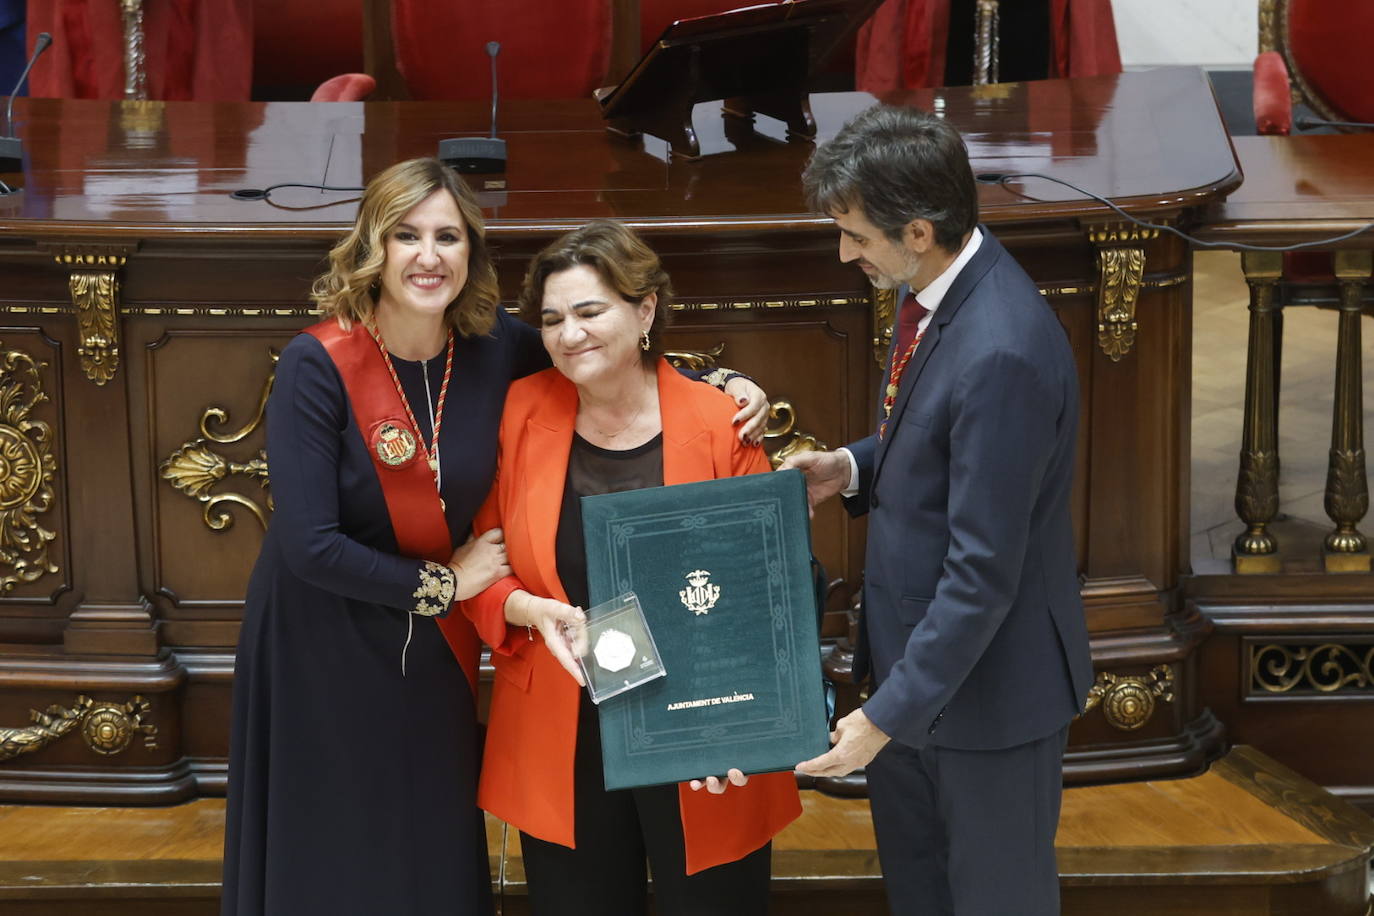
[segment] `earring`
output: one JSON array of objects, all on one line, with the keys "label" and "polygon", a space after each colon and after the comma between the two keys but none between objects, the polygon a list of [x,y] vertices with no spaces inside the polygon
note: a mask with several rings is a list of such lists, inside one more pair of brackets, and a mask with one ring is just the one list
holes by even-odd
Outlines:
[{"label": "earring", "polygon": [[640,347],[642,351],[648,351],[651,346],[649,335],[647,330],[641,331]]}]

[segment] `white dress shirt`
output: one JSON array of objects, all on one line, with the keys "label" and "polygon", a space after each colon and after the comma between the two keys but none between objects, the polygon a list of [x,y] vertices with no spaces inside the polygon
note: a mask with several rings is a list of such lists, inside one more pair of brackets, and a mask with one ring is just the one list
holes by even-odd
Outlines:
[{"label": "white dress shirt", "polygon": [[[980,229],[975,225],[968,241],[955,258],[930,284],[916,293],[916,301],[927,310],[917,326],[917,336],[923,335],[944,297],[958,275],[980,248],[983,237]],[[849,497],[857,494],[859,473],[856,460],[848,449],[841,447],[837,451],[843,452],[848,458],[851,471],[849,485],[840,492],[842,496]],[[898,313],[894,315],[894,333],[900,312],[900,303]]]}]

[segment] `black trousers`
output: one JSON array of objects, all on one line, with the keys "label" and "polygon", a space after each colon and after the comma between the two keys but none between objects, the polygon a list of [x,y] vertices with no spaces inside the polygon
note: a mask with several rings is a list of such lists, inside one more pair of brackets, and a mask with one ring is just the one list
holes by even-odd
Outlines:
[{"label": "black trousers", "polygon": [[1059,887],[1054,846],[1062,793],[1062,761],[1068,727],[1050,735],[1006,750],[975,751],[929,746],[916,750],[892,740],[866,768],[874,827],[885,886],[892,916],[1059,916]]},{"label": "black trousers", "polygon": [[646,916],[648,912],[646,858],[653,875],[656,913],[660,916],[761,916],[767,912],[771,863],[771,843],[740,860],[687,876],[677,786],[671,785],[608,792],[604,789],[599,722],[596,709],[584,692],[580,711],[575,762],[575,850],[521,833],[521,844],[533,916]]}]

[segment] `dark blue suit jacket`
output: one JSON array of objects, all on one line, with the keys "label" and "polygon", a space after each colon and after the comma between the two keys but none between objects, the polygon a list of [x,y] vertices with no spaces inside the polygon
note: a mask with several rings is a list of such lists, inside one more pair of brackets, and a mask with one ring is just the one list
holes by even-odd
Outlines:
[{"label": "dark blue suit jacket", "polygon": [[852,514],[869,513],[861,643],[855,657],[856,676],[871,671],[877,687],[863,707],[869,719],[893,739],[913,747],[933,744],[970,750],[1011,747],[1058,731],[1080,710],[1093,676],[1077,574],[1070,508],[1078,413],[1076,365],[1064,330],[1030,278],[985,227],[983,242],[941,301],[902,380],[884,440],[873,436],[849,446],[859,466],[858,495],[845,501]]}]

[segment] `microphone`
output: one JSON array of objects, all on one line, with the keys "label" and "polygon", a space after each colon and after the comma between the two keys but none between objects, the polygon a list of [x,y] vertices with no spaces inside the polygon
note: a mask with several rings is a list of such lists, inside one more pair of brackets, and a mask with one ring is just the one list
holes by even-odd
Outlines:
[{"label": "microphone", "polygon": [[[452,138],[439,140],[438,158],[461,173],[486,174],[505,173],[507,158],[506,141],[497,137],[497,114],[499,94],[498,89],[496,59],[500,49],[499,42],[489,41],[485,47],[491,61],[492,100],[491,107],[491,129],[489,137]],[[483,188],[487,190],[505,188],[505,179],[492,179],[483,182]]]},{"label": "microphone", "polygon": [[1305,117],[1295,119],[1295,126],[1302,130],[1306,130],[1316,127],[1339,127],[1362,128],[1374,128],[1374,123],[1318,119]]},{"label": "microphone", "polygon": [[4,134],[0,138],[0,173],[22,171],[22,141],[13,135],[12,114],[15,97],[37,59],[52,43],[51,34],[43,32],[36,37],[34,50],[10,94],[6,109]]}]

